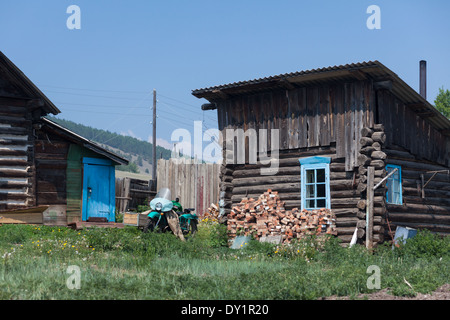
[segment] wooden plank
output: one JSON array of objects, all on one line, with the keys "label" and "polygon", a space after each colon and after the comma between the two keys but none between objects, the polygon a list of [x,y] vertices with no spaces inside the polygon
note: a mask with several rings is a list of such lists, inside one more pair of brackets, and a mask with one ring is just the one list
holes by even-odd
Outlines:
[{"label": "wooden plank", "polygon": [[252,149],[248,152],[255,152],[257,155],[258,149],[258,139],[259,135],[257,123],[255,114],[254,110],[259,109],[259,107],[255,105],[255,98],[254,96],[250,96],[247,100],[247,104],[246,104],[248,120],[247,119],[248,125],[248,130],[254,130],[254,131],[256,135],[256,141],[254,145],[252,145]]},{"label": "wooden plank", "polygon": [[0,215],[4,213],[5,214],[21,214],[32,213],[30,214],[37,213],[41,213],[45,211],[45,210],[49,208],[49,206],[45,205],[43,206],[36,206],[25,208],[15,209],[11,209],[4,211],[0,212]]},{"label": "wooden plank", "polygon": [[364,112],[364,98],[362,82],[357,82],[354,84],[355,88],[354,92],[354,96],[355,112],[354,110],[355,118],[354,143],[353,142],[354,151],[354,156],[355,162],[358,157],[361,146],[360,142],[361,134],[361,130],[364,126],[363,114]]},{"label": "wooden plank", "polygon": [[336,88],[335,93],[334,105],[333,109],[335,110],[336,124],[336,156],[339,158],[345,158],[345,129],[346,125],[345,120],[345,114],[344,91],[344,86],[339,84]]},{"label": "wooden plank", "polygon": [[301,148],[306,148],[308,145],[308,119],[307,96],[307,92],[306,88],[301,88],[297,90],[298,96],[298,107],[299,129],[299,142],[298,147]]},{"label": "wooden plank", "polygon": [[311,101],[312,105],[309,105],[307,108],[312,107],[312,118],[311,127],[312,125],[310,132],[313,136],[313,140],[311,145],[309,146],[320,146],[320,105],[319,88],[315,86],[312,90],[312,97]]},{"label": "wooden plank", "polygon": [[307,137],[307,147],[310,147],[315,146],[315,137],[314,132],[315,117],[316,107],[314,103],[314,97],[313,88],[309,87],[307,88],[306,89],[306,115]]},{"label": "wooden plank", "polygon": [[277,93],[277,99],[279,111],[278,116],[278,121],[277,126],[279,129],[279,135],[280,139],[279,146],[280,149],[289,149],[289,142],[288,119],[288,103],[287,90]]},{"label": "wooden plank", "polygon": [[42,224],[43,222],[43,216],[42,212],[37,212],[15,213],[10,213],[0,212],[0,224]]},{"label": "wooden plank", "polygon": [[319,131],[319,141],[320,139],[319,146],[329,146],[331,137],[330,127],[331,129],[330,122],[330,109],[329,105],[330,101],[329,96],[329,86],[325,84],[319,88],[319,110],[318,117],[319,125],[318,123]]},{"label": "wooden plank", "polygon": [[345,117],[345,151],[346,167],[346,171],[352,171],[354,166],[354,154],[352,146],[353,146],[353,138],[352,134],[354,133],[354,115],[352,110],[351,99],[352,96],[351,91],[352,87],[351,84],[345,83],[344,95]]},{"label": "wooden plank", "polygon": [[289,149],[297,148],[298,146],[298,131],[297,133],[296,122],[298,125],[298,118],[295,117],[295,107],[297,103],[297,96],[296,91],[292,90],[286,90],[286,95],[288,106],[287,114],[288,146]]},{"label": "wooden plank", "polygon": [[336,127],[337,129],[337,125],[336,98],[336,85],[330,85],[328,94],[329,100],[329,104],[328,102],[329,111],[328,109],[329,117],[330,143],[336,142],[337,132]]}]

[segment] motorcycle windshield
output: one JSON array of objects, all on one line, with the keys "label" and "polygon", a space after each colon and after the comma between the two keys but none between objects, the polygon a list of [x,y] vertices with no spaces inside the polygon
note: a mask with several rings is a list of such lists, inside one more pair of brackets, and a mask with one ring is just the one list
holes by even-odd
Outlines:
[{"label": "motorcycle windshield", "polygon": [[163,188],[158,191],[158,192],[155,197],[150,203],[150,207],[154,210],[162,211],[164,212],[172,210],[173,206],[173,204],[171,200],[171,193],[169,189],[167,188]]},{"label": "motorcycle windshield", "polygon": [[172,199],[171,195],[171,191],[167,188],[161,188],[157,193],[155,197],[156,198],[163,198],[171,201]]}]

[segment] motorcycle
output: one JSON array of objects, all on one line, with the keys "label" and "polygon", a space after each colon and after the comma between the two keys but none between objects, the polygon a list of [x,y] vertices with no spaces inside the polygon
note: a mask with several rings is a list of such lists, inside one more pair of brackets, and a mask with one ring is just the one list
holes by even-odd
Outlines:
[{"label": "motorcycle", "polygon": [[[171,200],[171,191],[167,188],[163,188],[158,191],[155,197],[150,203],[151,211],[148,215],[148,223],[144,228],[144,232],[153,231],[158,230],[162,232],[166,232],[170,230],[175,234],[178,234],[177,230],[172,229],[180,227],[182,235],[187,235],[189,234],[193,236],[197,231],[198,217],[191,208],[182,210],[182,208],[177,199],[174,201]],[[171,212],[175,213],[177,218],[176,226],[171,226],[167,217],[171,214]]]}]

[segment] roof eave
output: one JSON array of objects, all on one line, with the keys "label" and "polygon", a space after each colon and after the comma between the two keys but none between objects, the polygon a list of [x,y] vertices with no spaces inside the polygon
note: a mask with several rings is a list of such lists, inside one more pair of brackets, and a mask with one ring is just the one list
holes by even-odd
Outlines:
[{"label": "roof eave", "polygon": [[397,97],[409,106],[420,104],[426,109],[428,121],[448,136],[450,133],[450,121],[432,105],[406,83],[395,73],[377,60],[373,61],[343,65],[290,73],[246,81],[243,81],[194,90],[191,93],[198,98],[204,98],[213,103],[230,98],[235,95],[253,93],[270,89],[284,88],[287,89],[298,86],[303,86],[320,83],[320,82],[364,79],[366,77],[376,81],[391,80],[393,84],[391,91]]},{"label": "roof eave", "polygon": [[47,114],[50,113],[56,115],[61,112],[40,89],[36,86],[34,84],[19,68],[0,51],[0,62],[4,63],[8,69],[9,72],[21,86],[26,93],[31,96],[42,99],[43,103],[42,107]]},{"label": "roof eave", "polygon": [[68,129],[46,118],[40,118],[44,123],[49,126],[57,129],[61,133],[71,137],[73,140],[77,141],[80,145],[106,157],[111,160],[118,165],[126,165],[130,162],[126,159],[121,157],[116,154],[105,149],[96,143]]}]

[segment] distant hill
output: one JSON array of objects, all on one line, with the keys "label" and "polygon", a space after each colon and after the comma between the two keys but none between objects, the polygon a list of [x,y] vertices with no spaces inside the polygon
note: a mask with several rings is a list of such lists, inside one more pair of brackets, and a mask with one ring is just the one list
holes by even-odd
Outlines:
[{"label": "distant hill", "polygon": [[[127,171],[144,174],[151,174],[152,170],[152,164],[151,166],[153,152],[151,143],[137,139],[133,137],[122,135],[105,130],[95,128],[73,122],[73,121],[47,116],[48,119],[55,122],[68,129],[90,140],[100,144],[106,149],[116,153],[129,160],[130,164],[127,166],[120,166],[116,167],[118,170]],[[156,146],[156,155],[157,159],[169,159],[171,156],[171,150],[169,150],[160,146]]]}]

